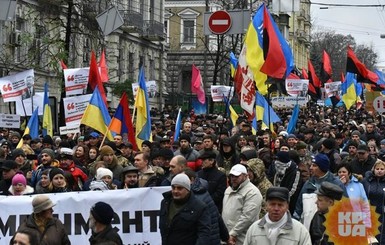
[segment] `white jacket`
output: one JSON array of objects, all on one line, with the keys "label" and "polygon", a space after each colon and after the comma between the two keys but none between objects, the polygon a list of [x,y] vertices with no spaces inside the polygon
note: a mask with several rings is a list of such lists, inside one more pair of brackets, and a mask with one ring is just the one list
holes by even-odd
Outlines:
[{"label": "white jacket", "polygon": [[230,187],[227,188],[224,195],[222,216],[231,236],[235,236],[237,241],[235,245],[242,245],[247,231],[250,226],[259,218],[259,214],[261,210],[262,202],[263,198],[258,188],[251,183],[249,179],[248,179],[242,183],[237,190],[234,190]]}]

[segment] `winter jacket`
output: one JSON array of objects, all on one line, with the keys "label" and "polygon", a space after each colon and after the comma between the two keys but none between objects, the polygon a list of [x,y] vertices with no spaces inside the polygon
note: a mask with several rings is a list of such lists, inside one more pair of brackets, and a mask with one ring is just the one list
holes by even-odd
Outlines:
[{"label": "winter jacket", "polygon": [[217,207],[219,212],[221,212],[222,208],[222,204],[225,190],[226,190],[227,185],[227,181],[226,176],[222,171],[218,170],[216,166],[214,166],[214,167],[202,169],[197,173],[198,177],[203,179],[207,181],[208,183],[208,191]]},{"label": "winter jacket", "polygon": [[323,177],[319,178],[314,177],[314,176],[310,177],[309,180],[306,181],[301,190],[296,203],[295,210],[293,217],[297,219],[298,220],[300,220],[303,210],[303,194],[308,194],[313,193],[321,186],[322,182],[326,181],[337,185],[341,187],[344,192],[344,196],[348,197],[347,196],[347,195],[345,187],[339,179],[330,172],[327,172]]},{"label": "winter jacket", "polygon": [[170,222],[168,220],[169,210],[172,199],[171,191],[163,193],[164,198],[161,203],[159,227],[162,239],[162,245],[205,245],[210,244],[210,235],[211,223],[209,211],[206,204],[196,198],[193,193],[190,193],[188,200],[182,208],[173,218]]},{"label": "winter jacket", "polygon": [[230,141],[231,150],[229,153],[225,153],[223,150],[223,146],[222,144],[220,145],[219,154],[217,155],[216,162],[218,166],[219,167],[224,169],[227,175],[230,171],[231,168],[235,165],[239,163],[239,156],[236,151],[234,144],[231,142]]},{"label": "winter jacket", "polygon": [[[380,215],[380,217],[378,220],[384,224],[384,208],[385,202],[384,204],[385,194],[385,177],[375,177],[374,173],[372,171],[368,173],[367,177],[364,178],[363,182],[362,182],[368,198],[370,202],[371,205],[376,207],[376,213]],[[379,227],[380,230],[380,234],[376,236],[377,240],[378,240],[379,244],[385,244],[385,232],[384,225],[383,225]]]},{"label": "winter jacket", "polygon": [[364,176],[366,172],[371,171],[376,161],[377,160],[369,155],[367,160],[363,162],[358,161],[358,159],[356,156],[350,163],[352,169],[352,173],[357,174]]},{"label": "winter jacket", "polygon": [[39,245],[69,245],[71,244],[64,226],[61,221],[55,218],[51,219],[47,224],[45,229],[42,234],[38,228],[33,217],[34,214],[32,214],[19,226],[18,231],[23,230],[27,230],[34,234],[39,240]]},{"label": "winter jacket", "polygon": [[[309,233],[303,225],[299,222],[291,218],[290,214],[287,213],[288,217],[287,221],[283,227],[279,228],[279,233],[278,238],[275,245],[311,245],[311,242]],[[264,216],[263,218],[259,220],[252,225],[247,232],[245,240],[244,245],[265,244],[271,244],[269,239],[267,237],[267,232],[265,228],[266,220]]]},{"label": "winter jacket", "polygon": [[110,244],[119,245],[123,245],[123,243],[118,233],[117,234],[118,230],[116,227],[114,228],[113,229],[110,223],[102,232],[96,233],[93,232],[91,237],[89,239],[90,245],[104,245]]},{"label": "winter jacket", "polygon": [[329,236],[325,233],[326,229],[326,228],[323,223],[326,221],[325,215],[321,212],[317,211],[314,216],[311,222],[309,232],[310,232],[311,240],[313,245],[332,245],[335,243],[329,242]]},{"label": "winter jacket", "polygon": [[262,204],[262,196],[260,192],[257,187],[252,184],[249,179],[246,179],[235,191],[230,186],[226,189],[225,194],[223,201],[223,207],[222,216],[225,223],[229,231],[230,236],[235,236],[237,240],[236,245],[242,245],[247,231],[251,224],[258,219]]},{"label": "winter jacket", "polygon": [[191,185],[191,190],[194,194],[195,197],[207,205],[207,207],[209,210],[211,223],[210,236],[210,243],[207,245],[219,245],[220,243],[219,217],[221,219],[222,219],[219,214],[218,210],[210,195],[207,190],[208,186],[208,185],[207,181],[200,178],[196,178],[194,182]]},{"label": "winter jacket", "polygon": [[[17,195],[29,195],[34,193],[34,188],[30,187],[32,186],[26,185],[26,189],[21,193]],[[11,186],[8,191],[9,191],[10,195],[15,195],[13,186]]]}]

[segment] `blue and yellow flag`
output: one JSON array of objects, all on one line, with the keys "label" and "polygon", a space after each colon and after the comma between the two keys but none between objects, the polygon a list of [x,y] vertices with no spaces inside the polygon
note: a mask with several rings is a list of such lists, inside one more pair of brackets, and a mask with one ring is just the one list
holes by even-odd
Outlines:
[{"label": "blue and yellow flag", "polygon": [[342,100],[344,103],[347,109],[350,109],[351,106],[355,104],[357,100],[357,96],[356,87],[357,82],[355,78],[355,74],[349,72],[348,71],[345,77],[345,81],[341,84],[342,96]]},{"label": "blue and yellow flag", "polygon": [[287,133],[289,134],[293,134],[295,131],[299,115],[300,109],[298,104],[296,104],[293,110],[291,118],[290,117],[289,123],[287,127]]},{"label": "blue and yellow flag", "polygon": [[136,140],[138,148],[141,150],[142,148],[141,146],[143,141],[147,140],[151,140],[151,123],[150,110],[148,100],[148,95],[145,80],[144,68],[141,67],[138,80],[139,86],[136,97],[135,106],[137,114],[136,115]]},{"label": "blue and yellow flag", "polygon": [[235,74],[238,64],[238,60],[235,56],[233,52],[231,50],[230,55],[230,65],[231,77],[234,78]]},{"label": "blue and yellow flag", "polygon": [[[268,105],[268,103],[264,97],[257,91],[256,94],[256,120],[261,120],[262,122],[261,129],[265,129],[269,128],[273,133],[273,123],[278,122],[282,121],[281,120],[275,112],[272,107]],[[268,126],[270,123],[270,127]]]},{"label": "blue and yellow flag", "polygon": [[236,123],[239,117],[237,113],[232,106],[231,107],[230,100],[225,96],[223,96],[223,99],[226,106],[226,116],[230,116],[230,120],[232,124],[232,127],[235,127],[236,125]]},{"label": "blue and yellow flag", "polygon": [[48,83],[45,83],[44,88],[43,110],[43,114],[42,131],[43,136],[44,136],[48,135],[52,137],[53,135],[53,128],[52,117],[51,108],[49,104],[48,89]]},{"label": "blue and yellow flag", "polygon": [[109,140],[113,140],[113,137],[111,133],[108,129],[109,124],[110,126],[111,119],[110,115],[102,97],[99,91],[99,87],[95,87],[89,103],[84,113],[80,123],[90,127],[100,132],[100,133],[107,134],[106,136]]},{"label": "blue and yellow flag", "polygon": [[[38,110],[38,106],[34,111],[28,122],[27,126],[24,132],[23,136],[27,134],[29,134],[30,135],[32,139],[37,138],[38,138],[39,134],[39,125]],[[16,148],[21,148],[23,145],[23,139],[21,139],[18,144]]]}]

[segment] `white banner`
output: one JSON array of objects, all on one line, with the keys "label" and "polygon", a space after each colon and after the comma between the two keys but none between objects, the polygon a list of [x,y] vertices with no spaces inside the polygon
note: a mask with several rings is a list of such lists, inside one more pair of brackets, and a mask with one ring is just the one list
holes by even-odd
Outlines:
[{"label": "white banner", "polygon": [[0,78],[0,91],[3,97],[4,102],[18,101],[29,98],[33,95],[34,91],[34,70],[30,69],[16,74]]},{"label": "white banner", "polygon": [[340,95],[341,91],[341,82],[339,81],[336,82],[326,83],[325,82],[324,86],[326,94],[327,97],[338,96]]},{"label": "white banner", "polygon": [[301,79],[286,79],[285,84],[286,89],[287,93],[291,96],[295,96],[306,97],[308,92],[308,88],[309,80]]},{"label": "white banner", "polygon": [[271,99],[272,105],[273,107],[284,108],[294,108],[294,106],[298,103],[299,106],[301,107],[306,106],[306,105],[308,101],[307,97],[272,97]]},{"label": "white banner", "polygon": [[88,105],[91,98],[92,94],[85,94],[87,95],[75,96],[71,97],[63,98],[64,107],[65,121],[67,126],[76,124],[80,124],[81,119]]},{"label": "white banner", "polygon": [[[72,244],[89,244],[88,240],[91,235],[91,230],[88,228],[87,221],[89,217],[90,209],[96,202],[103,201],[111,205],[115,213],[112,226],[117,228],[124,244],[142,244],[161,245],[161,239],[159,229],[159,213],[161,200],[163,199],[162,193],[171,189],[169,187],[158,187],[154,188],[140,188],[125,190],[93,191],[73,192],[55,194],[47,194],[56,205],[53,207],[54,213],[63,223],[66,229]],[[1,208],[0,217],[0,236],[1,244],[8,244],[20,224],[26,217],[32,213],[32,202],[34,195],[30,196],[0,196],[0,204]]]},{"label": "white banner", "polygon": [[84,94],[84,92],[87,88],[89,73],[89,67],[85,68],[83,68],[65,69],[63,71],[64,75],[65,85],[66,96],[73,95]]},{"label": "white banner", "polygon": [[59,127],[59,129],[60,135],[75,134],[79,132],[80,132],[80,125],[78,124],[73,124],[75,125],[65,126]]},{"label": "white banner", "polygon": [[231,101],[232,98],[234,93],[234,88],[230,86],[218,85],[211,85],[211,94],[213,102],[222,102],[223,100],[223,95]]},{"label": "white banner", "polygon": [[[20,100],[16,101],[16,114],[24,116],[27,115],[27,116],[31,116],[34,110],[38,107],[39,107],[38,111],[38,115],[43,115],[44,106],[43,108],[44,100],[44,92],[36,92],[33,96],[33,104],[31,98],[27,99],[23,99],[23,101]],[[24,110],[25,108],[25,112]]]},{"label": "white banner", "polygon": [[[147,80],[146,85],[148,96],[148,98],[154,98],[159,97],[160,93],[159,94],[159,89],[157,84],[156,81],[148,81]],[[134,99],[136,99],[136,95],[139,88],[139,83],[132,83],[132,89],[134,97]]]},{"label": "white banner", "polygon": [[20,115],[8,114],[4,114],[0,113],[0,127],[3,128],[20,128]]}]

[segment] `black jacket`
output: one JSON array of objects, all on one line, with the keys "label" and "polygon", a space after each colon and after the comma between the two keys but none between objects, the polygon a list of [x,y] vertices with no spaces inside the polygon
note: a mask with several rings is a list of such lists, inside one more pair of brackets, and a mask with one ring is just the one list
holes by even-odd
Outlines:
[{"label": "black jacket", "polygon": [[171,191],[163,193],[164,198],[161,203],[160,216],[160,221],[159,225],[162,239],[162,245],[205,245],[210,244],[210,237],[211,221],[209,211],[206,204],[196,198],[193,193],[190,193],[190,197],[185,205],[173,218],[170,223],[168,220],[169,209],[172,199]]},{"label": "black jacket", "polygon": [[89,239],[90,245],[97,245],[110,244],[110,245],[114,244],[119,245],[123,245],[123,243],[118,233],[117,234],[118,229],[115,227],[116,228],[112,228],[111,223],[110,225],[106,227],[106,229],[98,233],[92,233],[92,235]]},{"label": "black jacket", "polygon": [[328,236],[325,232],[326,228],[323,224],[326,220],[324,214],[319,211],[317,211],[314,216],[311,222],[309,231],[311,238],[312,244],[315,245],[331,245],[335,244],[333,242],[329,242]]},{"label": "black jacket", "polygon": [[227,187],[227,181],[226,176],[223,172],[219,170],[214,165],[214,167],[202,169],[197,173],[198,177],[203,179],[207,181],[208,183],[208,191],[212,198],[220,213],[221,213],[222,209],[224,194],[225,191]]}]

